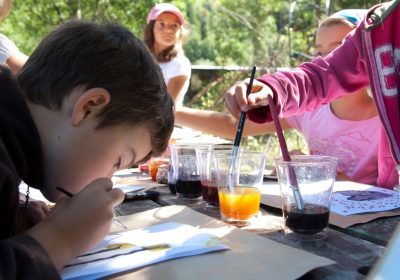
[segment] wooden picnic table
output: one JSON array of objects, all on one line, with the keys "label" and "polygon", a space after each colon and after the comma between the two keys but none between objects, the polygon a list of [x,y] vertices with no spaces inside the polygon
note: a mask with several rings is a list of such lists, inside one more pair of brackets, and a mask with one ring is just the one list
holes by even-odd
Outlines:
[{"label": "wooden picnic table", "polygon": [[[261,204],[261,210],[264,218],[268,221],[263,227],[246,229],[260,236],[271,239],[277,242],[316,254],[333,260],[337,262],[336,264],[315,269],[299,279],[363,279],[371,266],[381,257],[385,250],[385,246],[400,221],[400,216],[386,218],[382,218],[363,224],[355,225],[345,229],[333,226],[331,226],[326,230],[328,235],[325,240],[315,241],[298,241],[289,239],[284,236],[281,226],[282,222],[282,215],[281,210],[267,206]],[[194,210],[206,215],[220,220],[220,214],[218,209],[203,208],[201,202],[192,202],[185,200],[179,199],[174,195],[172,195],[167,185],[156,185],[149,180],[140,181],[142,185],[151,184],[153,190],[157,191],[160,195],[155,200],[144,200],[126,201],[117,207],[117,213],[120,215],[129,215],[156,208],[161,206],[176,205],[184,205]],[[139,174],[132,173],[132,176],[138,176]]]}]

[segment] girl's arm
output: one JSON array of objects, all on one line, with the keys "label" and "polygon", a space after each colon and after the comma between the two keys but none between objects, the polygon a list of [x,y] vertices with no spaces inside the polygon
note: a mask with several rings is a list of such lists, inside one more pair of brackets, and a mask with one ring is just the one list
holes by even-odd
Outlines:
[{"label": "girl's arm", "polygon": [[167,86],[167,89],[169,93],[175,102],[179,95],[184,94],[184,87],[186,80],[187,82],[188,77],[184,75],[180,75],[182,76],[177,76],[170,79]]},{"label": "girl's arm", "polygon": [[19,71],[23,66],[29,57],[20,52],[17,53],[15,53],[9,56],[6,62],[6,63],[9,67],[13,73],[13,74],[17,74]]},{"label": "girl's arm", "polygon": [[253,84],[253,93],[246,99],[245,90],[247,87],[246,82],[239,83],[229,89],[225,96],[227,108],[232,114],[236,116],[240,110],[249,111],[249,118],[257,123],[261,123],[270,121],[271,117],[268,105],[268,95],[273,95],[276,108],[281,117],[287,117],[300,114],[306,111],[311,111],[342,96],[356,91],[369,85],[366,63],[363,50],[362,41],[363,23],[352,32],[347,36],[342,45],[337,48],[326,57],[319,57],[310,62],[303,64],[298,67],[288,71],[281,71],[274,74],[265,75],[256,80],[260,81]]},{"label": "girl's arm", "polygon": [[[230,139],[234,139],[237,130],[238,120],[228,114],[214,111],[195,109],[184,107],[178,108],[175,114],[175,124],[182,126],[191,128],[220,137]],[[266,134],[270,134],[275,132],[275,127],[273,123],[261,124],[254,123],[250,121],[246,121],[244,127],[243,136],[250,136]],[[283,129],[291,128],[289,124],[283,119],[281,119],[281,124]]]}]

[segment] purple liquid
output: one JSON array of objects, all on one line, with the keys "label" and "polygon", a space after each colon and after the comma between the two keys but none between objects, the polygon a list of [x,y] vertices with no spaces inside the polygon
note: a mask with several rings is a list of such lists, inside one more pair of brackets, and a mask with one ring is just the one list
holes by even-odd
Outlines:
[{"label": "purple liquid", "polygon": [[326,207],[314,204],[310,204],[306,203],[304,206],[304,210],[300,211],[295,204],[291,204],[289,213],[286,209],[282,212],[284,213],[285,225],[295,233],[304,234],[315,234],[323,230],[328,226],[329,218],[329,209]]},{"label": "purple liquid", "polygon": [[170,190],[171,194],[176,194],[176,184],[174,183],[168,183],[168,186]]},{"label": "purple liquid", "polygon": [[208,204],[214,206],[219,206],[218,188],[215,186],[203,184],[201,184],[202,194],[203,200]]},{"label": "purple liquid", "polygon": [[177,193],[179,197],[191,199],[199,198],[201,196],[202,192],[200,180],[198,176],[194,176],[192,177],[183,179],[179,178],[178,179],[176,183],[176,193]]}]

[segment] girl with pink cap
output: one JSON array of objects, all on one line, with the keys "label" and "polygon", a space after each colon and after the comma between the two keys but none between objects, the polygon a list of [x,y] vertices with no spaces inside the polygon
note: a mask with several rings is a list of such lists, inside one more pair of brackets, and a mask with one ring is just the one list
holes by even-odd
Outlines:
[{"label": "girl with pink cap", "polygon": [[191,65],[189,60],[184,54],[182,46],[183,42],[182,39],[186,31],[184,27],[185,21],[182,12],[176,7],[169,3],[161,3],[154,6],[150,11],[147,17],[147,24],[144,33],[144,41],[151,51],[159,63],[161,68],[168,91],[174,100],[176,107],[180,107],[188,88],[191,74]]}]

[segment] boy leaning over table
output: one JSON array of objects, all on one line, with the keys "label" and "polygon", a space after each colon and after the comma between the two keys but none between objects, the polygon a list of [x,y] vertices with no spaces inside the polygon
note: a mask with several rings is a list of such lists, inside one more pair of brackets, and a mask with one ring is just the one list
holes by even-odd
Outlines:
[{"label": "boy leaning over table", "polygon": [[397,0],[377,5],[369,10],[366,17],[345,39],[343,43],[327,56],[319,57],[292,70],[279,72],[262,76],[253,85],[253,93],[246,98],[246,82],[238,83],[225,93],[225,104],[233,116],[238,116],[242,110],[248,112],[249,119],[260,124],[272,120],[268,104],[268,95],[272,96],[281,117],[287,117],[309,111],[340,97],[354,92],[369,85],[372,89],[374,101],[383,127],[382,131],[377,131],[380,135],[378,154],[378,171],[377,186],[392,189],[399,184],[399,177],[395,166],[400,164],[400,104],[399,100],[400,76],[400,0]]},{"label": "boy leaning over table", "polygon": [[[145,46],[128,30],[118,25],[103,25],[77,21],[66,23],[49,34],[33,53],[19,74],[16,80],[6,66],[0,65],[0,275],[0,279],[59,279],[58,271],[72,258],[87,250],[101,240],[109,232],[114,216],[113,208],[123,200],[123,192],[112,188],[111,176],[115,171],[129,167],[165,151],[173,126],[173,103],[166,89],[159,67]],[[18,186],[22,178],[30,186],[39,189],[47,199],[58,204],[41,222],[30,228],[22,228],[31,209],[18,204]],[[62,188],[75,196],[67,197],[55,188]]]}]

